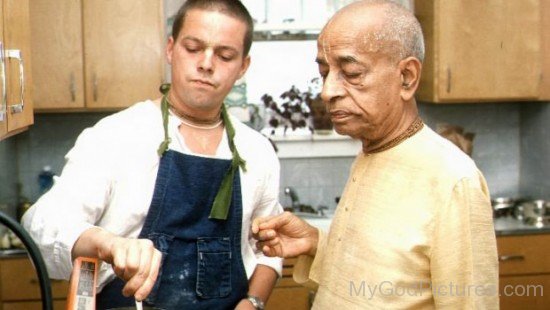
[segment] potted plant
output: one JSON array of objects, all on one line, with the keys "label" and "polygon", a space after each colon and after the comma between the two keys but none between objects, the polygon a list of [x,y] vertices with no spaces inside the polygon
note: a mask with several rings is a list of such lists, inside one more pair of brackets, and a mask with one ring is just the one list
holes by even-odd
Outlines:
[{"label": "potted plant", "polygon": [[304,132],[311,134],[317,131],[320,133],[332,130],[332,124],[330,120],[330,115],[328,114],[319,94],[320,85],[319,78],[315,78],[310,81],[307,92],[301,92],[298,88],[293,85],[289,90],[282,93],[277,102],[270,94],[265,94],[261,97],[266,109],[266,117],[267,124],[263,131],[265,134],[274,135],[277,128],[283,128],[283,135],[286,135],[289,129],[294,132],[300,129],[308,129]]}]

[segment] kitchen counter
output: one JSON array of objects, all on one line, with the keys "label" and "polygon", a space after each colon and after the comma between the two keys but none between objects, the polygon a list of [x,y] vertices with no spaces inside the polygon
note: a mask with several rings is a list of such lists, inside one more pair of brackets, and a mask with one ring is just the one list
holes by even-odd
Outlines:
[{"label": "kitchen counter", "polygon": [[[497,236],[517,235],[538,234],[546,234],[550,233],[550,226],[548,225],[540,228],[530,225],[525,224],[522,222],[512,217],[502,217],[494,220],[494,224],[495,230]],[[305,218],[303,219],[311,225],[328,232],[332,219],[332,217],[328,217],[326,218]]]},{"label": "kitchen counter", "polygon": [[277,155],[279,159],[288,158],[319,158],[342,157],[355,157],[361,151],[361,141],[352,139],[347,136],[340,135],[334,132],[324,134],[316,133],[312,135],[272,135],[268,137],[276,144],[278,150]]},{"label": "kitchen counter", "polygon": [[328,217],[324,218],[303,218],[307,223],[325,232],[326,233],[328,233],[332,220],[332,217]]},{"label": "kitchen counter", "polygon": [[530,225],[524,224],[523,222],[516,219],[512,217],[503,217],[501,218],[496,218],[494,221],[495,231],[497,236],[517,235],[538,234],[546,234],[550,233],[550,226],[548,225],[540,228]]},{"label": "kitchen counter", "polygon": [[[530,225],[528,225],[512,217],[501,217],[494,220],[495,231],[497,236],[519,235],[536,234],[550,234],[550,225],[540,228]],[[314,226],[328,233],[332,219],[333,213],[329,217],[319,218],[314,217],[310,218],[304,218],[305,221]],[[0,249],[0,258],[10,258],[27,256],[27,251],[23,249]]]},{"label": "kitchen counter", "polygon": [[28,256],[27,250],[26,249],[14,248],[10,248],[8,249],[0,249],[0,258],[13,258],[24,257]]}]

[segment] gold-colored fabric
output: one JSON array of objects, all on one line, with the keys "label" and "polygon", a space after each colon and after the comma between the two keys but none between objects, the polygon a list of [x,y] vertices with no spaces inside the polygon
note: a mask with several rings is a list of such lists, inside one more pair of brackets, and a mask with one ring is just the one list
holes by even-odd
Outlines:
[{"label": "gold-colored fabric", "polygon": [[313,309],[473,309],[498,309],[498,264],[494,229],[488,189],[484,178],[471,159],[453,145],[425,126],[420,132],[395,147],[383,152],[367,155],[362,153],[357,156],[328,234],[321,234],[316,258],[301,256],[295,268],[294,278],[299,283],[316,282],[318,287]]}]

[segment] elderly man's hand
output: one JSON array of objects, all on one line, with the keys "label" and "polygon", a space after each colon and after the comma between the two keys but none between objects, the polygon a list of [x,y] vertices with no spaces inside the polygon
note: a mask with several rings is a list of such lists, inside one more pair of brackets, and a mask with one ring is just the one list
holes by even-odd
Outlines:
[{"label": "elderly man's hand", "polygon": [[298,256],[304,254],[315,256],[317,248],[318,236],[318,229],[310,225],[300,218],[289,212],[285,212],[279,215],[261,218],[256,218],[252,224],[252,231],[254,238],[258,240],[256,248],[261,249],[266,256],[277,256],[285,258]]}]

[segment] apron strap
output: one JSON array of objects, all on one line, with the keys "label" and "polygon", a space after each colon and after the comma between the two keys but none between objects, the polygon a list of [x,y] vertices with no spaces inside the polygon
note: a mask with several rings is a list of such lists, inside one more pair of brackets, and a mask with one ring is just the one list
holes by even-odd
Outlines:
[{"label": "apron strap", "polygon": [[[209,218],[213,219],[226,220],[228,215],[229,208],[231,204],[233,189],[233,182],[235,174],[238,171],[239,167],[246,173],[246,162],[240,156],[234,142],[235,130],[231,122],[224,103],[221,108],[221,116],[226,129],[229,147],[232,154],[231,164],[223,179],[219,189],[215,197]],[[171,141],[168,131],[168,124],[169,106],[168,95],[170,87],[170,84],[161,84],[160,91],[164,94],[161,103],[161,110],[163,121],[164,135],[164,139],[159,146],[157,152],[160,157],[166,152]]]},{"label": "apron strap", "polygon": [[160,158],[168,148],[168,147],[171,142],[171,138],[169,137],[168,128],[169,102],[167,98],[168,92],[170,88],[170,84],[162,84],[159,89],[163,96],[161,102],[161,112],[163,121],[164,135],[164,139],[159,146],[157,152]]}]

